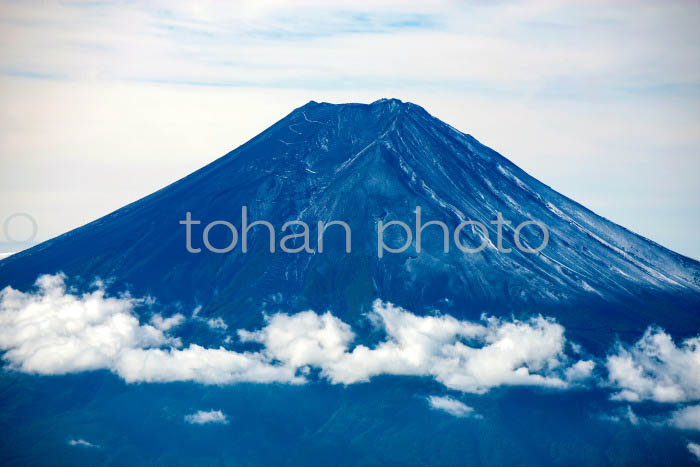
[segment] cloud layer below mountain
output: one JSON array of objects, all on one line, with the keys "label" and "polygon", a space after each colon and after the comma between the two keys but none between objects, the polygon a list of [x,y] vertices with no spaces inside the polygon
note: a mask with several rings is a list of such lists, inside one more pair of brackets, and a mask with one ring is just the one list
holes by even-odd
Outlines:
[{"label": "cloud layer below mountain", "polygon": [[[500,386],[535,386],[564,389],[591,381],[595,364],[592,360],[578,359],[567,351],[575,347],[566,340],[564,328],[553,320],[539,316],[524,320],[484,317],[479,321],[460,320],[448,315],[419,316],[392,304],[376,301],[368,317],[383,338],[374,345],[354,344],[356,336],[350,325],[329,313],[306,311],[291,315],[280,313],[266,317],[265,326],[255,331],[237,330],[238,342],[261,346],[257,350],[239,351],[224,347],[205,347],[192,343],[186,346],[171,333],[188,318],[178,314],[165,318],[155,314],[149,323],[140,323],[134,308],[147,302],[130,296],[108,297],[100,283],[92,291],[80,294],[68,288],[63,274],[38,278],[33,291],[24,292],[8,287],[0,292],[0,351],[13,370],[37,374],[62,374],[101,369],[112,371],[127,382],[164,382],[189,381],[207,384],[229,384],[241,382],[304,384],[314,373],[334,384],[351,384],[368,381],[379,374],[430,377],[452,390],[480,394]],[[667,333],[652,327],[633,346],[619,343],[605,361],[608,377],[602,384],[614,389],[613,399],[629,401],[686,402],[700,399],[700,338],[688,339],[677,346]],[[678,423],[687,425],[688,415],[678,413]],[[226,328],[216,326],[219,333]]]},{"label": "cloud layer below mountain", "polygon": [[377,328],[385,332],[386,338],[374,346],[352,345],[355,335],[350,326],[331,314],[306,311],[292,315],[278,314],[268,317],[264,327],[256,331],[238,330],[239,341],[262,344],[260,351],[239,352],[222,347],[210,349],[193,343],[183,348],[179,339],[168,333],[184,320],[180,315],[165,319],[157,315],[147,324],[141,324],[133,311],[141,301],[129,296],[107,297],[102,288],[80,295],[67,290],[64,276],[40,276],[32,293],[6,288],[0,294],[0,348],[5,351],[4,357],[14,369],[28,373],[61,374],[106,368],[129,382],[193,381],[208,384],[225,384],[245,381],[266,383],[273,382],[300,384],[307,380],[306,376],[314,367],[332,383],[350,384],[369,380],[373,376],[384,374],[432,377],[449,388],[480,394],[500,385],[527,385],[566,388],[573,373],[579,378],[592,369],[592,363],[573,361],[565,355],[564,327],[540,316],[524,321],[485,318],[480,322],[461,321],[447,315],[419,316],[387,303],[375,302],[370,317]]},{"label": "cloud layer below mountain", "polygon": [[386,334],[386,339],[373,347],[358,345],[349,350],[354,334],[348,325],[328,313],[320,316],[311,311],[291,315],[279,314],[271,317],[264,328],[256,332],[238,331],[242,341],[253,341],[264,345],[264,354],[295,368],[310,366],[321,368],[321,374],[333,383],[350,384],[368,380],[374,376],[384,374],[422,376],[432,377],[447,387],[465,392],[482,393],[500,385],[526,385],[564,388],[568,386],[565,373],[572,368],[571,363],[580,369],[580,362],[571,362],[564,352],[566,341],[563,327],[551,320],[539,317],[524,321],[506,321],[495,318],[484,318],[482,322],[461,321],[449,315],[419,316],[387,303],[375,301],[370,317],[375,325]]}]

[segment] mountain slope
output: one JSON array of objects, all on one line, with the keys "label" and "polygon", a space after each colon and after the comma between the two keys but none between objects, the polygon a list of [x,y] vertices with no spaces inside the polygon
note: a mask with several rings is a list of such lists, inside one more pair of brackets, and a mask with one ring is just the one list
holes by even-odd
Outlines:
[{"label": "mountain slope", "polygon": [[[110,280],[114,291],[128,289],[138,296],[151,295],[164,304],[191,310],[200,305],[202,315],[223,316],[237,328],[259,324],[262,311],[330,310],[349,321],[359,320],[374,298],[382,298],[424,314],[438,308],[454,315],[475,318],[485,311],[496,315],[542,313],[554,316],[584,340],[610,341],[615,333],[638,332],[654,322],[679,335],[700,328],[700,263],[673,252],[604,219],[537,181],[499,154],[435,118],[415,104],[386,99],[369,104],[332,104],[309,102],[244,145],[180,181],[96,221],[0,262],[0,287],[28,288],[38,274],[62,271],[89,284],[97,277]],[[240,246],[226,254],[186,252],[184,220],[186,211],[200,221],[193,243],[200,247],[203,225],[216,220],[230,221],[241,232],[241,206],[247,206],[249,221],[267,220],[277,228],[278,242],[284,222],[299,219],[314,227],[318,221],[343,220],[352,228],[352,253],[343,252],[344,237],[341,229],[328,229],[324,253],[268,253],[267,229],[258,227],[249,232],[250,251],[242,254]],[[416,206],[421,207],[423,221],[442,220],[452,231],[462,220],[478,220],[488,227],[491,244],[477,254],[461,253],[452,242],[449,254],[442,251],[442,232],[435,226],[424,230],[420,255],[413,246],[404,252],[377,257],[377,221],[399,220],[414,226]],[[514,246],[513,227],[528,219],[543,222],[549,231],[549,244],[538,254],[523,253]],[[496,227],[492,222],[498,211],[513,224],[504,231],[503,245],[514,250],[506,254],[495,249]],[[523,244],[537,246],[543,239],[537,228],[522,229]],[[477,229],[465,229],[460,240],[475,247],[482,241]],[[225,229],[211,230],[211,244],[228,245]],[[398,229],[386,233],[388,243]]]}]

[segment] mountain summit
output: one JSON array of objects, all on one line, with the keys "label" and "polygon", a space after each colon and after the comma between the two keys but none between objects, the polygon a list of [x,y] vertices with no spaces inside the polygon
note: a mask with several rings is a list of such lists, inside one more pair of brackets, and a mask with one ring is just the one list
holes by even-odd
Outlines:
[{"label": "mountain summit", "polygon": [[[260,323],[260,311],[330,310],[349,321],[359,320],[377,297],[425,314],[439,308],[456,316],[474,318],[485,312],[497,315],[540,312],[556,317],[583,341],[610,341],[616,333],[641,330],[654,323],[678,334],[700,327],[700,263],[673,252],[599,216],[533,178],[498,153],[426,112],[420,105],[385,98],[369,104],[336,104],[309,102],[235,150],[177,182],[100,219],[0,262],[0,287],[28,288],[39,274],[62,272],[87,284],[100,277],[116,291],[128,289],[138,296],[155,296],[161,303],[200,309],[201,316],[222,316],[240,328]],[[201,243],[202,228],[212,221],[225,220],[241,230],[241,207],[246,206],[249,221],[266,220],[278,228],[288,221],[305,221],[309,226],[338,219],[347,223],[352,231],[352,252],[346,254],[342,229],[328,229],[324,252],[291,254],[267,251],[269,231],[260,225],[249,232],[247,254],[237,248],[223,255],[204,250],[196,254],[186,251],[183,220],[188,212],[200,222],[193,241]],[[478,253],[465,253],[454,247],[445,253],[441,229],[431,225],[423,231],[421,253],[412,248],[379,258],[377,254],[377,223],[400,220],[413,227],[418,206],[424,223],[433,220],[443,222],[452,229],[465,220],[479,221],[489,229],[487,246]],[[531,219],[545,224],[549,235],[548,246],[538,253],[526,253],[515,247],[514,227]],[[497,212],[512,224],[503,226],[502,243],[513,251],[502,254],[494,244]],[[461,243],[477,247],[485,238],[479,229],[468,228],[461,231]],[[521,230],[522,244],[540,245],[542,232],[533,228]],[[211,231],[212,243],[219,245],[231,240],[220,229]],[[386,230],[387,243],[402,244],[400,229]]]}]

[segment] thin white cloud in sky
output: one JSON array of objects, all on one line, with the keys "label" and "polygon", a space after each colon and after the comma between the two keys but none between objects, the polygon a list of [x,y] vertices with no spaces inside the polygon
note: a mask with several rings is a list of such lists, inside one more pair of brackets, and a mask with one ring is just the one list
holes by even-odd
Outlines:
[{"label": "thin white cloud in sky", "polygon": [[65,3],[3,2],[0,9],[0,96],[2,100],[0,138],[0,220],[18,211],[33,213],[39,223],[40,240],[91,220],[155,190],[229,151],[306,101],[368,102],[381,97],[397,97],[415,102],[507,156],[540,179],[613,220],[684,253],[700,258],[700,250],[693,233],[700,229],[700,219],[689,214],[700,210],[700,191],[693,175],[699,171],[700,125],[700,37],[696,34],[700,3],[639,1],[616,5],[603,1],[409,2],[244,2],[235,4],[211,2]]}]

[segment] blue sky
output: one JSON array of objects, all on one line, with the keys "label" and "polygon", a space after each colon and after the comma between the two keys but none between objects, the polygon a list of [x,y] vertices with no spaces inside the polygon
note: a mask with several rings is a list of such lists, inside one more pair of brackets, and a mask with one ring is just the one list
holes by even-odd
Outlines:
[{"label": "blue sky", "polygon": [[[69,230],[151,192],[226,153],[306,101],[367,102],[386,96],[416,102],[438,117],[501,152],[534,176],[606,217],[681,253],[700,259],[700,195],[697,175],[700,171],[700,35],[695,31],[700,19],[700,4],[688,1],[654,2],[541,1],[535,2],[377,2],[270,1],[218,2],[0,2],[0,164],[0,222],[16,212],[28,212],[39,222],[39,241]],[[16,238],[26,225],[12,224]]]}]

